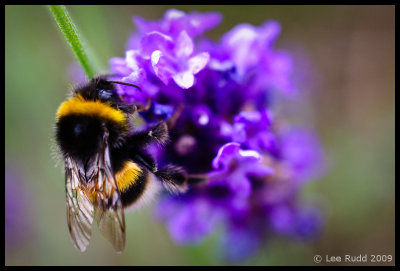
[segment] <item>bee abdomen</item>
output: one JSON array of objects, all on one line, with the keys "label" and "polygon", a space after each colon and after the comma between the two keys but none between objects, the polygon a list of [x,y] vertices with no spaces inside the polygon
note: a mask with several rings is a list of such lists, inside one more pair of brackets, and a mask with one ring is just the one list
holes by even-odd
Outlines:
[{"label": "bee abdomen", "polygon": [[116,172],[115,176],[117,184],[119,190],[121,195],[121,199],[124,206],[125,207],[131,204],[137,200],[143,193],[146,188],[148,181],[146,177],[147,175],[147,171],[139,166],[138,164],[131,161],[126,161],[123,165],[121,169]]}]

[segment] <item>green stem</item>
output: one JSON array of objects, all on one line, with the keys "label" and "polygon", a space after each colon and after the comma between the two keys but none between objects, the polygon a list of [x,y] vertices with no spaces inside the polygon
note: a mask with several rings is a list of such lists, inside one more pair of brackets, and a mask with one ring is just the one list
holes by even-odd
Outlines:
[{"label": "green stem", "polygon": [[92,78],[96,73],[95,69],[90,60],[87,51],[85,51],[84,45],[75,26],[72,21],[65,6],[59,5],[49,5],[48,7],[53,15],[60,29],[64,35],[67,41],[68,42],[84,70],[88,78]]}]

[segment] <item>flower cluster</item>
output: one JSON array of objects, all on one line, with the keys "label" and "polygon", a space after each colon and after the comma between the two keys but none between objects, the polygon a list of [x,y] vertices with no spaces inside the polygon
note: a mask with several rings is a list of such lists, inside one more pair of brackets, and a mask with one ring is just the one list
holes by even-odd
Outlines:
[{"label": "flower cluster", "polygon": [[145,105],[151,100],[151,108],[140,115],[148,125],[164,120],[169,125],[170,143],[164,148],[153,151],[160,165],[172,163],[184,167],[193,180],[204,180],[189,182],[189,191],[180,195],[167,195],[161,199],[157,209],[157,216],[165,222],[172,237],[178,243],[197,243],[220,227],[224,229],[221,243],[227,256],[233,259],[239,259],[249,255],[262,245],[265,238],[274,234],[280,234],[298,239],[310,237],[317,232],[321,222],[319,214],[313,207],[301,205],[298,196],[304,184],[317,177],[321,167],[322,153],[316,136],[309,131],[287,126],[273,115],[273,98],[278,95],[291,95],[297,91],[292,81],[292,60],[286,52],[273,49],[274,43],[280,31],[280,25],[275,21],[268,21],[260,26],[241,24],[228,31],[217,43],[207,39],[202,33],[220,24],[221,16],[217,13],[186,13],[173,9],[166,12],[161,21],[148,21],[139,17],[133,17],[138,30],[129,39],[125,57],[110,59],[111,71],[120,80],[138,85],[143,89],[142,93],[131,87],[118,86],[118,93],[128,101]]}]

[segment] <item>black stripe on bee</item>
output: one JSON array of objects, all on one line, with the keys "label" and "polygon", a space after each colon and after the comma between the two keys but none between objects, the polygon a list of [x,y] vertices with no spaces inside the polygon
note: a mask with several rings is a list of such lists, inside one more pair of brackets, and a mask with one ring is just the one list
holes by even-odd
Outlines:
[{"label": "black stripe on bee", "polygon": [[149,182],[148,173],[146,170],[142,169],[141,173],[139,175],[136,179],[132,180],[131,185],[126,189],[122,191],[120,191],[121,195],[121,200],[124,207],[130,206],[131,205],[137,201],[143,194]]}]

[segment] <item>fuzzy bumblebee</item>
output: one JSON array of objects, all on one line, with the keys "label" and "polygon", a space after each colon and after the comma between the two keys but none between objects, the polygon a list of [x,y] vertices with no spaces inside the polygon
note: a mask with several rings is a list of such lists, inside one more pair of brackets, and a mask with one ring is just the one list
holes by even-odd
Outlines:
[{"label": "fuzzy bumblebee", "polygon": [[172,192],[182,191],[186,188],[187,178],[185,171],[178,167],[169,164],[158,170],[156,161],[146,152],[145,147],[152,142],[163,144],[168,140],[168,129],[165,122],[160,122],[148,131],[135,132],[132,122],[136,111],[143,110],[131,104],[126,104],[116,93],[114,84],[128,84],[122,82],[110,81],[105,77],[96,77],[87,84],[74,90],[72,97],[62,103],[58,109],[56,117],[56,141],[65,161],[65,175],[67,218],[69,231],[75,247],[81,251],[85,250],[90,241],[93,220],[96,221],[101,232],[112,244],[117,252],[121,252],[125,245],[125,228],[124,209],[137,206],[152,196],[163,186]]}]

